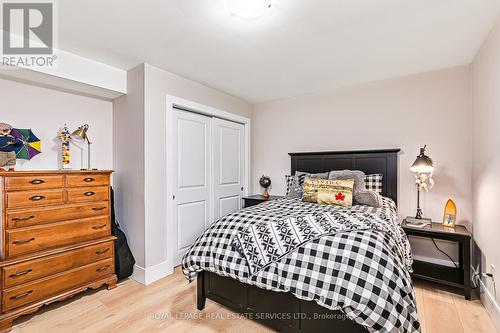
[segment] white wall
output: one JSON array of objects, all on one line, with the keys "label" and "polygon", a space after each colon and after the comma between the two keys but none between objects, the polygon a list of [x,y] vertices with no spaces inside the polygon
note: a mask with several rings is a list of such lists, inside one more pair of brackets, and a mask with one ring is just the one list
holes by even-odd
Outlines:
[{"label": "white wall", "polygon": [[[165,144],[167,135],[165,126],[166,122],[166,96],[171,95],[202,104],[218,109],[247,117],[251,116],[251,105],[240,99],[149,65],[144,64],[129,72],[128,81],[128,95],[114,101],[115,123],[115,162],[117,170],[116,179],[124,187],[116,188],[125,193],[120,193],[120,207],[127,210],[121,211],[120,221],[125,226],[132,249],[137,261],[133,277],[144,283],[149,283],[165,274],[167,254],[166,233],[166,153]],[[132,135],[137,144],[124,145]],[[124,183],[132,178],[134,183]]]},{"label": "white wall", "polygon": [[[287,152],[390,148],[402,148],[399,158],[399,208],[402,216],[414,215],[416,210],[416,198],[413,174],[409,170],[419,151],[419,146],[428,145],[427,154],[433,158],[436,169],[435,175],[436,187],[423,195],[421,204],[425,215],[441,222],[445,203],[450,196],[458,204],[458,222],[470,226],[472,213],[471,204],[471,110],[471,75],[469,66],[381,81],[331,92],[288,99],[256,105],[253,110],[252,125],[252,176],[254,192],[259,192],[258,180],[263,173],[269,175],[273,180],[272,194],[284,194],[284,175],[290,173],[290,158]],[[414,255],[447,259],[433,250],[432,243],[413,239]],[[456,255],[456,247],[444,247],[448,251]]]},{"label": "white wall", "polygon": [[144,143],[143,139],[144,135],[144,66],[140,65],[129,71],[127,76],[128,88],[128,94],[113,101],[114,148],[113,153],[116,171],[114,175],[115,205],[116,217],[128,237],[128,242],[138,266],[143,267],[145,262],[144,225]]},{"label": "white wall", "polygon": [[[473,98],[474,102],[473,117],[473,202],[474,240],[479,250],[475,255],[482,263],[482,272],[490,271],[490,265],[495,265],[497,272],[497,279],[500,266],[500,250],[499,246],[500,226],[498,207],[500,200],[500,22],[491,33],[489,37],[480,50],[473,64]],[[497,304],[500,304],[500,294],[496,293],[492,283],[489,279],[483,279],[484,282]],[[498,311],[493,317],[494,321],[500,330],[500,315]]]},{"label": "white wall", "polygon": [[[31,128],[35,134],[42,142],[42,154],[37,155],[31,161],[18,160],[17,170],[40,169],[57,169],[61,166],[60,149],[61,145],[57,135],[59,128],[66,123],[70,131],[87,122],[90,126],[88,134],[92,142],[92,167],[102,169],[113,169],[113,135],[112,102],[104,101],[22,83],[0,79],[0,122],[10,123],[13,127],[24,128]],[[87,167],[87,150],[86,143],[71,144],[71,166],[76,169]]]}]

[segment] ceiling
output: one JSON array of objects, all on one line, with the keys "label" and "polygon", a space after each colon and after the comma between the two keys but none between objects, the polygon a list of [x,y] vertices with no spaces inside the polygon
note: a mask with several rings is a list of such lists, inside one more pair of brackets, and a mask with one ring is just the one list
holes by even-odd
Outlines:
[{"label": "ceiling", "polygon": [[229,14],[220,0],[67,0],[58,2],[59,48],[120,68],[129,69],[140,63],[145,62],[255,103],[329,90],[339,87],[470,63],[500,14],[500,0],[273,0],[273,7],[262,18],[247,21]]}]

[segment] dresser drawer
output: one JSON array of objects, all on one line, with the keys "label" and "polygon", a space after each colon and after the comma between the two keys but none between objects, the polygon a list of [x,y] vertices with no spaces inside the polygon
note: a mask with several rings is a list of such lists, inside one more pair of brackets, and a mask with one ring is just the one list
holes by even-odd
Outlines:
[{"label": "dresser drawer", "polygon": [[109,202],[102,201],[91,204],[86,203],[82,204],[66,205],[53,207],[14,211],[7,212],[7,227],[8,229],[32,226],[49,223],[60,222],[109,214]]},{"label": "dresser drawer", "polygon": [[109,187],[102,186],[100,187],[90,187],[72,188],[67,190],[67,195],[68,195],[67,199],[68,203],[86,202],[93,201],[104,201],[109,199]]},{"label": "dresser drawer", "polygon": [[62,204],[64,201],[64,190],[60,189],[53,190],[24,191],[16,192],[7,192],[7,208],[17,208],[38,206],[49,205],[53,205]]},{"label": "dresser drawer", "polygon": [[6,311],[31,303],[54,296],[64,291],[113,274],[114,270],[114,261],[110,258],[65,272],[46,278],[27,283],[22,285],[4,290],[2,294],[2,310]]},{"label": "dresser drawer", "polygon": [[109,181],[109,177],[110,176],[106,175],[81,174],[83,175],[66,175],[66,187],[76,187],[97,186],[109,186],[110,182]]},{"label": "dresser drawer", "polygon": [[3,284],[4,288],[8,288],[65,271],[72,269],[105,259],[113,257],[114,250],[113,241],[109,241],[79,249],[69,251],[55,255],[45,257],[24,262],[8,266],[2,268]]},{"label": "dresser drawer", "polygon": [[110,224],[109,216],[100,217],[63,222],[19,229],[6,230],[6,257],[12,257],[34,252],[45,250],[100,238],[105,237],[110,235]]},{"label": "dresser drawer", "polygon": [[30,190],[34,190],[52,188],[59,188],[63,187],[64,183],[62,175],[41,175],[39,176],[35,175],[33,176],[11,177],[6,177],[6,191]]}]

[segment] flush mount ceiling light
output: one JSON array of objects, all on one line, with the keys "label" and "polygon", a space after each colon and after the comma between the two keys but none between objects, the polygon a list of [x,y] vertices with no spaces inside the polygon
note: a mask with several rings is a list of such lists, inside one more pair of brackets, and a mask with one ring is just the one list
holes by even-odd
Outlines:
[{"label": "flush mount ceiling light", "polygon": [[262,16],[271,5],[271,0],[223,0],[226,7],[232,14],[244,19],[248,20],[255,19]]}]

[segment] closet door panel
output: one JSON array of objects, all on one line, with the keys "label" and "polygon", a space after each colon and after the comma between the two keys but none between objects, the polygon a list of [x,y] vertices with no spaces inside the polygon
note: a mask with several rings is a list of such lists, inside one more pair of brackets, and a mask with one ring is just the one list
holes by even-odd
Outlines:
[{"label": "closet door panel", "polygon": [[214,219],[216,220],[225,215],[241,209],[241,197],[244,190],[244,176],[245,172],[244,153],[245,145],[244,138],[244,126],[241,124],[215,118],[213,120],[213,150],[214,172],[214,184],[213,188],[214,196]]},{"label": "closet door panel", "polygon": [[182,257],[188,248],[194,241],[207,227],[211,223],[212,209],[212,156],[212,118],[194,113],[176,109],[174,117],[174,155],[177,159],[174,168],[173,190],[174,188],[173,231],[175,238],[175,254],[174,265],[180,264]]}]

